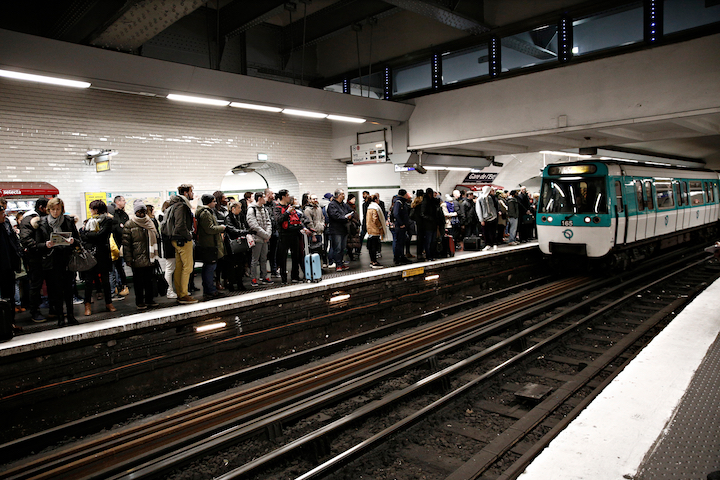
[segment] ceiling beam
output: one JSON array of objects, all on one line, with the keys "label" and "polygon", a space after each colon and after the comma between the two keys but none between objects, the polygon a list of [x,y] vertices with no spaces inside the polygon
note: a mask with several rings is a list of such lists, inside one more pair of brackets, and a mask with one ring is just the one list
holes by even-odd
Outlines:
[{"label": "ceiling beam", "polygon": [[283,0],[255,0],[251,1],[243,0],[234,0],[220,9],[220,38],[232,38],[269,19],[282,13],[286,2]]},{"label": "ceiling beam", "polygon": [[286,56],[295,51],[301,49],[303,45],[307,46],[325,40],[354,26],[359,26],[370,19],[376,19],[395,12],[396,8],[381,0],[342,0],[311,14],[305,20],[301,16],[301,12],[298,12],[298,19],[283,28],[283,50],[281,54]]},{"label": "ceiling beam", "polygon": [[384,0],[385,2],[408,11],[430,18],[443,24],[475,35],[487,32],[491,29],[483,23],[482,2],[477,2],[481,5],[470,6],[470,2],[455,1],[452,9],[444,5],[448,2],[439,2],[431,0]]},{"label": "ceiling beam", "polygon": [[684,118],[682,119],[678,119],[672,120],[672,123],[692,130],[698,133],[710,135],[716,135],[720,134],[720,125],[704,118]]}]

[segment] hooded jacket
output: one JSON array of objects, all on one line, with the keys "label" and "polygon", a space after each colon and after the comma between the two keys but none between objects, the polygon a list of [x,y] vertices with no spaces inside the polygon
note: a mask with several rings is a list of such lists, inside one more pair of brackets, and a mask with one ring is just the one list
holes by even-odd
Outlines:
[{"label": "hooded jacket", "polygon": [[192,241],[193,225],[193,213],[188,199],[180,195],[171,197],[168,212],[167,226],[171,240],[177,241],[178,240]]}]

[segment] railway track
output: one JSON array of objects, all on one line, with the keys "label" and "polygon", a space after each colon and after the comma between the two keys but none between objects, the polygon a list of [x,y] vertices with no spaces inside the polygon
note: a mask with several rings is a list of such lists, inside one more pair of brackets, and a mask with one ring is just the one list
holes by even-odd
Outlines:
[{"label": "railway track", "polygon": [[[198,402],[192,407],[57,449],[49,453],[32,457],[1,472],[0,478],[159,478],[178,468],[226,449],[245,440],[267,437],[273,446],[278,437],[287,437],[288,426],[341,402],[352,403],[372,389],[408,372],[418,379],[410,385],[368,402],[341,418],[318,425],[317,431],[303,432],[288,440],[283,446],[229,471],[227,465],[224,478],[268,478],[268,471],[299,452],[315,451],[319,465],[306,465],[302,479],[332,475],[351,461],[359,462],[361,453],[389,447],[380,445],[410,427],[421,428],[426,416],[448,408],[469,392],[482,390],[499,374],[503,375],[588,322],[567,319],[604,298],[596,292],[624,292],[636,279],[620,284],[610,277],[595,282],[585,278],[571,278],[536,287],[521,293],[506,292],[506,298],[453,315],[387,341],[292,374],[207,401]],[[348,427],[368,422],[391,409],[408,410],[401,402],[411,398],[416,405],[420,392],[432,400],[394,424],[334,455],[333,439],[342,437]],[[601,355],[603,362],[573,359],[592,383],[608,364],[624,354],[615,352],[610,357]],[[456,377],[488,363],[493,366],[467,382],[459,382]],[[532,422],[525,417],[516,420],[533,427],[549,427],[551,413]],[[556,391],[582,391],[585,387],[556,386],[552,398],[564,405]],[[566,311],[547,316],[547,312],[569,302],[573,304]],[[609,304],[592,313],[589,318],[599,317],[614,307]],[[506,449],[517,456],[517,445],[525,441],[520,436]],[[565,355],[547,354],[550,361],[558,362]],[[478,476],[499,461],[497,456]],[[658,276],[653,270],[642,277]],[[280,478],[293,478],[276,471]],[[438,385],[445,395],[436,394]],[[520,352],[510,355],[510,347]],[[434,373],[426,374],[428,365]],[[513,431],[521,430],[514,424]]]},{"label": "railway track", "polygon": [[128,428],[32,459],[1,473],[1,478],[101,478],[113,471],[124,469],[142,459],[154,457],[161,453],[170,452],[195,440],[199,440],[237,424],[238,419],[250,419],[265,412],[276,410],[284,405],[337,386],[351,377],[374,372],[389,364],[419,355],[427,348],[450,340],[498,317],[508,315],[532,304],[547,303],[547,298],[557,298],[568,291],[577,292],[579,287],[590,284],[587,278],[572,278],[537,287],[523,293],[518,293],[484,307],[455,315],[435,324],[365,350],[293,375],[208,402],[194,408],[171,414],[151,423]]}]

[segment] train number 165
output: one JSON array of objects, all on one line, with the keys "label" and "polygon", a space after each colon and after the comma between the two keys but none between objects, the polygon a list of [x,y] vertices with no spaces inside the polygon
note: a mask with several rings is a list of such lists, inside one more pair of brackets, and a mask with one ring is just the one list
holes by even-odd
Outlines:
[{"label": "train number 165", "polygon": [[571,220],[565,220],[561,221],[561,226],[564,226],[569,227],[573,226],[573,221]]}]

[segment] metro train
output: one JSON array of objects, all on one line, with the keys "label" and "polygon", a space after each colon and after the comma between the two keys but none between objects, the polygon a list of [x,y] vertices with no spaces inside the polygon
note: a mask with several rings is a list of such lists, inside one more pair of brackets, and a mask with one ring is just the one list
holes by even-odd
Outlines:
[{"label": "metro train", "polygon": [[708,240],[717,235],[720,215],[719,174],[713,171],[660,166],[616,160],[590,160],[568,163],[547,165],[543,170],[541,191],[536,219],[540,251],[553,257],[594,259],[614,267],[625,268],[630,263],[649,256],[655,251],[695,239]]}]

